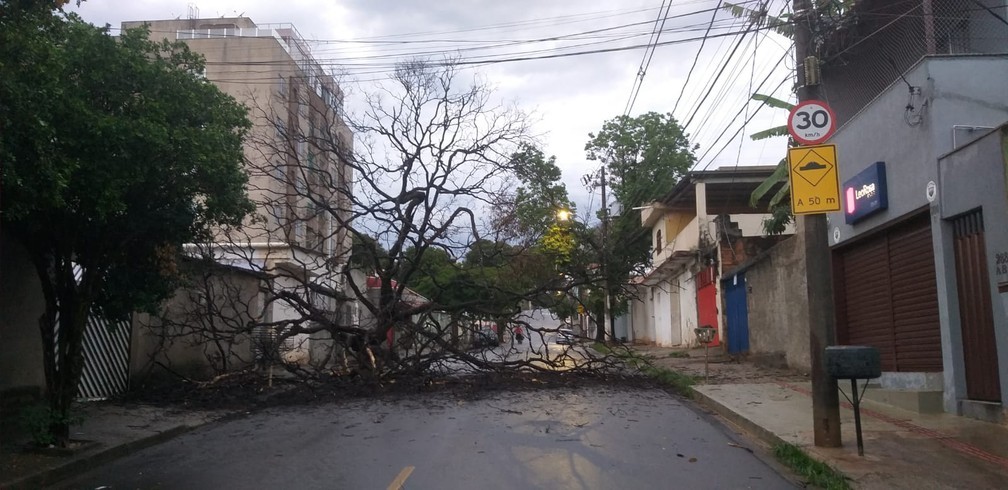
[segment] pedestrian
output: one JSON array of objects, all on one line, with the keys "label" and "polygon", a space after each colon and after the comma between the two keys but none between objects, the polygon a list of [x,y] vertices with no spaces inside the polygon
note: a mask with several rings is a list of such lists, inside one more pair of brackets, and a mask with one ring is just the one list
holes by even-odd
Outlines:
[{"label": "pedestrian", "polygon": [[516,325],[514,329],[515,337],[520,345],[523,343],[524,336],[523,331],[521,325]]}]

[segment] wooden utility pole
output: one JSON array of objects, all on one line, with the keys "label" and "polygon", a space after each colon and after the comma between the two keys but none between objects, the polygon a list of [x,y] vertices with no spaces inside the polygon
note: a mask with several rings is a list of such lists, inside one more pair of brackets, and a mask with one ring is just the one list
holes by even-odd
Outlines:
[{"label": "wooden utility pole", "polygon": [[[799,217],[806,261],[807,296],[813,411],[814,445],[821,447],[841,447],[838,385],[836,379],[827,373],[825,365],[825,347],[835,344],[835,311],[831,277],[832,272],[828,238],[828,222],[825,214],[812,214]],[[814,41],[811,30],[816,14],[812,9],[809,0],[793,0],[793,16],[795,23],[795,47],[797,71],[799,83],[798,94],[799,101],[819,99],[818,60],[813,58],[817,53],[811,48]],[[806,72],[815,74],[815,80],[806,80]],[[810,61],[817,66],[805,66]]]}]

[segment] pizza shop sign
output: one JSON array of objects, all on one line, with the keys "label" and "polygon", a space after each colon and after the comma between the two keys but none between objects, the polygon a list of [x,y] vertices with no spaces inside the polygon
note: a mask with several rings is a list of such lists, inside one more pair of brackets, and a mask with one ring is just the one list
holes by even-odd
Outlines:
[{"label": "pizza shop sign", "polygon": [[860,172],[852,178],[846,181],[843,186],[843,199],[845,211],[845,223],[853,224],[867,217],[888,207],[888,200],[886,183],[885,162],[876,162]]}]

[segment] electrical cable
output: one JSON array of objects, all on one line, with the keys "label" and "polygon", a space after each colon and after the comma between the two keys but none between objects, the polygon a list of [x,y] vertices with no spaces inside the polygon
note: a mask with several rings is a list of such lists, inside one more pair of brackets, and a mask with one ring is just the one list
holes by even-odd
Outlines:
[{"label": "electrical cable", "polygon": [[690,68],[687,73],[686,80],[685,80],[671,112],[675,114],[679,104],[692,75],[704,46],[707,40],[711,29],[717,16],[717,11],[721,6],[724,0],[719,0],[718,5],[712,15],[711,20],[701,42]]}]

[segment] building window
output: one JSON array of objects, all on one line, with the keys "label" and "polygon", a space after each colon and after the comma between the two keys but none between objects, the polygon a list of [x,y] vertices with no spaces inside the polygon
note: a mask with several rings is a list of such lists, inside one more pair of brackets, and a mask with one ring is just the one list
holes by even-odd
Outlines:
[{"label": "building window", "polygon": [[282,97],[285,98],[288,92],[287,89],[287,79],[281,75],[279,78],[278,94]]},{"label": "building window", "polygon": [[286,124],[280,116],[275,116],[274,125],[276,130],[276,134],[278,138],[282,139],[286,139],[287,133]]},{"label": "building window", "polygon": [[656,252],[660,252],[661,251],[663,247],[662,240],[662,231],[658,230],[656,234],[655,243],[655,248]]},{"label": "building window", "polygon": [[285,184],[286,180],[286,176],[285,165],[282,163],[275,163],[273,170],[273,175],[276,180]]}]

